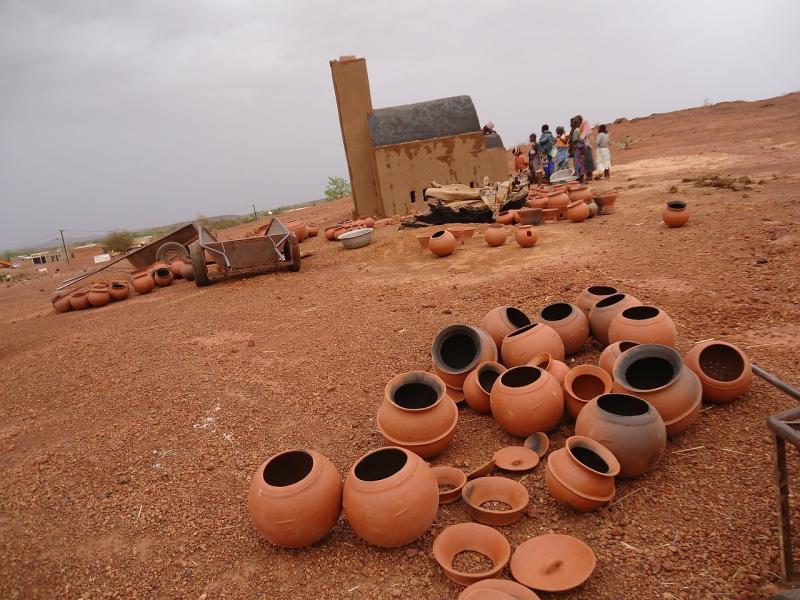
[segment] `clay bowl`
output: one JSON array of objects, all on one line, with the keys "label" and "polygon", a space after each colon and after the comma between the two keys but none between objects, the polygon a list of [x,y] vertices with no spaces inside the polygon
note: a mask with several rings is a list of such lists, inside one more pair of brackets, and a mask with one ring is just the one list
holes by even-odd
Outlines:
[{"label": "clay bowl", "polygon": [[[461,523],[445,528],[433,541],[433,556],[445,572],[448,578],[457,583],[466,586],[482,580],[498,577],[509,560],[511,552],[509,543],[503,534],[493,528],[475,523]],[[487,571],[476,573],[466,573],[453,568],[453,560],[456,555],[465,551],[471,551],[480,553],[488,557],[492,561],[493,567]]]},{"label": "clay bowl", "polygon": [[[475,583],[466,588],[458,598],[458,600],[504,600],[504,595],[514,600],[540,600],[539,596],[534,592],[528,588],[516,582],[505,579],[487,579]],[[478,592],[485,592],[490,592],[490,595],[478,595]]]},{"label": "clay bowl", "polygon": [[539,463],[540,457],[538,453],[523,446],[508,446],[497,451],[494,455],[495,462],[497,467],[503,470],[515,472],[531,470]]},{"label": "clay bowl", "polygon": [[511,561],[511,574],[517,581],[533,589],[550,592],[559,592],[572,589],[584,583],[592,573],[596,564],[595,554],[587,544],[572,536],[560,534],[548,534],[535,537],[518,546]]},{"label": "clay bowl", "polygon": [[527,437],[523,444],[524,447],[537,453],[540,458],[546,454],[549,448],[549,438],[544,432],[537,432]]},{"label": "clay bowl", "polygon": [[495,462],[494,458],[493,458],[475,469],[467,474],[467,479],[470,480],[477,478],[486,476],[491,473],[495,466]]},{"label": "clay bowl", "polygon": [[448,504],[457,500],[461,496],[462,490],[467,481],[467,476],[459,469],[452,467],[444,466],[432,467],[432,469],[438,485],[442,484],[454,486],[453,488],[445,491],[439,490],[439,504]]},{"label": "clay bowl", "polygon": [[[472,518],[487,525],[500,526],[513,524],[520,519],[529,501],[529,495],[527,489],[521,484],[513,480],[503,477],[480,477],[468,482],[462,490],[462,498],[468,506],[468,512]],[[480,506],[491,501],[502,502],[512,507],[508,510],[494,510]]]},{"label": "clay bowl", "polygon": [[427,250],[429,246],[430,236],[431,238],[432,233],[428,234],[416,235],[416,239],[423,250]]},{"label": "clay bowl", "polygon": [[447,227],[448,232],[449,230],[463,245],[463,239],[473,237],[476,229],[475,227],[469,227],[465,226],[459,227],[456,226],[452,227]]}]

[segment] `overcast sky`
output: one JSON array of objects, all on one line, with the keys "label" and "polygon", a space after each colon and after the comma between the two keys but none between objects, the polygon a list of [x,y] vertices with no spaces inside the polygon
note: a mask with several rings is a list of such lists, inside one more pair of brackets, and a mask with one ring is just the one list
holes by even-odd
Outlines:
[{"label": "overcast sky", "polygon": [[507,147],[522,141],[544,122],[566,125],[569,116],[579,112],[596,122],[685,108],[711,101],[767,98],[800,89],[800,52],[797,48],[800,7],[798,0],[542,1],[447,2],[434,0],[372,1],[182,0],[0,0],[0,249],[52,239],[60,228],[86,231],[144,227],[190,219],[198,214],[244,213],[252,203],[263,209],[322,197],[328,175],[348,176],[328,61],[343,54],[366,56],[375,108],[462,94],[473,97],[481,121],[493,120]]}]

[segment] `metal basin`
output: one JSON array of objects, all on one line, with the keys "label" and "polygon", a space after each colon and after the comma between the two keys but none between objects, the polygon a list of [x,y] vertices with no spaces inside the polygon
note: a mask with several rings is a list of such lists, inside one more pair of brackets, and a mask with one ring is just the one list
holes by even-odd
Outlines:
[{"label": "metal basin", "polygon": [[337,239],[342,242],[343,247],[347,249],[353,249],[363,247],[370,244],[374,228],[360,228],[341,234]]}]

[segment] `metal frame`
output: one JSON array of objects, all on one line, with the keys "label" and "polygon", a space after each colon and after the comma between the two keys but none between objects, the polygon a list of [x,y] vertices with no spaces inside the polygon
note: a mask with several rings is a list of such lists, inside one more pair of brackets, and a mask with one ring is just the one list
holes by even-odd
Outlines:
[{"label": "metal frame", "polygon": [[[287,241],[291,232],[278,218],[273,218],[264,235],[269,238],[272,243],[278,262],[288,262],[288,258],[281,249],[281,245],[286,248],[285,242]],[[225,241],[219,241],[204,227],[195,224],[197,231],[197,241],[204,250],[214,254],[219,255],[224,262],[226,269],[231,269],[232,265],[225,249]],[[213,243],[221,245],[221,249],[214,248],[209,245]],[[226,243],[233,244],[240,240],[230,240]]]}]

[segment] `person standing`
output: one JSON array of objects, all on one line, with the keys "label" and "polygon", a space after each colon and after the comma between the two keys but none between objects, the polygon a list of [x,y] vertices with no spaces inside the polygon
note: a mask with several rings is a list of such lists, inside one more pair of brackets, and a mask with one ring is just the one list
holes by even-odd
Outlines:
[{"label": "person standing", "polygon": [[586,173],[584,160],[585,144],[580,131],[581,120],[578,116],[572,118],[570,122],[571,128],[569,139],[569,150],[573,157],[574,167],[574,176],[582,183],[585,181]]},{"label": "person standing", "polygon": [[586,175],[588,180],[592,180],[595,169],[595,164],[593,152],[592,127],[589,122],[580,115],[576,116],[580,121],[580,126],[581,136],[584,142],[584,166]]},{"label": "person standing", "polygon": [[514,166],[515,174],[519,175],[527,169],[529,165],[529,160],[528,158],[519,147],[515,147],[512,152],[515,157],[514,162]]},{"label": "person standing", "polygon": [[544,163],[544,178],[549,181],[550,177],[554,171],[553,157],[555,156],[555,139],[553,135],[549,130],[549,125],[545,124],[540,128],[542,132],[539,141],[539,146],[541,150]]},{"label": "person standing", "polygon": [[603,171],[603,176],[606,180],[610,178],[611,159],[609,137],[606,125],[599,125],[598,134],[596,141],[597,151],[597,165],[598,169]]},{"label": "person standing", "polygon": [[555,171],[565,170],[569,170],[569,138],[563,126],[558,126],[556,129],[556,137],[555,144],[556,148],[555,165]]},{"label": "person standing", "polygon": [[537,142],[536,135],[537,134],[531,133],[529,137],[530,144],[530,148],[528,156],[528,165],[530,176],[529,181],[538,184],[542,184],[542,175],[541,148]]}]

